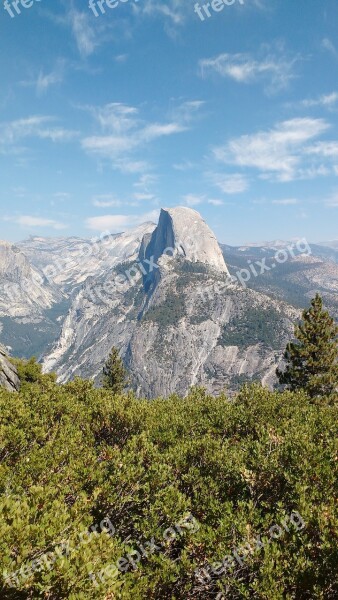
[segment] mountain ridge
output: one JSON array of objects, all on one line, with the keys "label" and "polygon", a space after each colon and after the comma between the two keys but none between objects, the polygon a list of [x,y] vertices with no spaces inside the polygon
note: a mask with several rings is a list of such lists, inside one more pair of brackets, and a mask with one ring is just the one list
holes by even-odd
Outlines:
[{"label": "mountain ridge", "polygon": [[[259,380],[271,386],[275,383],[275,368],[279,364],[285,344],[292,336],[294,322],[315,291],[321,291],[332,313],[338,315],[338,253],[331,248],[306,244],[304,240],[287,255],[287,263],[271,266],[276,260],[276,253],[286,252],[291,243],[273,242],[267,246],[233,247],[219,244],[214,235],[197,211],[186,206],[161,210],[158,224],[146,223],[124,233],[111,235],[107,232],[90,240],[72,237],[46,238],[35,236],[18,244],[14,252],[36,272],[44,292],[52,290],[52,308],[27,313],[25,317],[9,316],[5,310],[0,320],[0,339],[13,349],[14,355],[21,355],[21,349],[38,348],[45,371],[56,370],[60,381],[66,381],[77,375],[93,378],[98,385],[103,364],[112,346],[117,346],[131,374],[133,387],[138,394],[150,397],[178,392],[184,395],[191,385],[203,384],[212,392],[219,392],[225,385],[234,390],[243,381]],[[257,265],[264,262],[265,266],[263,276]],[[14,279],[15,272],[5,274]]]}]

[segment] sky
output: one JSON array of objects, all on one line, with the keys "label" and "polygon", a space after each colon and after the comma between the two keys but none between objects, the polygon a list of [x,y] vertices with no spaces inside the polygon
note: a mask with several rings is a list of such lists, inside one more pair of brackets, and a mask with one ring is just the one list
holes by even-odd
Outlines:
[{"label": "sky", "polygon": [[156,221],[161,207],[187,206],[198,210],[221,242],[232,245],[269,240],[303,238],[315,242],[338,239],[338,0],[223,0],[215,0],[206,6],[193,0],[102,0],[49,0],[15,0],[0,0],[0,225],[0,239],[16,241],[33,236],[69,236],[94,237],[105,231],[120,232],[146,221]]}]

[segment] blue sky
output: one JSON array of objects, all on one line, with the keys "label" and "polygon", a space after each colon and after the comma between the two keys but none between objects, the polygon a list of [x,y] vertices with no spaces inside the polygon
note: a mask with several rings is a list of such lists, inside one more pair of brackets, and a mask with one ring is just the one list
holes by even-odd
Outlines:
[{"label": "blue sky", "polygon": [[[187,205],[199,210],[221,242],[232,244],[304,236],[310,241],[338,240],[338,0],[239,0],[217,12],[210,8],[203,21],[194,10],[195,0],[121,0],[102,14],[96,2],[92,11],[87,0],[23,0],[17,10],[9,0],[0,14],[0,173],[0,238],[15,241],[33,235],[75,235],[92,237],[105,230],[121,231],[145,221],[156,220],[160,206]],[[213,0],[219,8],[221,0]]]}]

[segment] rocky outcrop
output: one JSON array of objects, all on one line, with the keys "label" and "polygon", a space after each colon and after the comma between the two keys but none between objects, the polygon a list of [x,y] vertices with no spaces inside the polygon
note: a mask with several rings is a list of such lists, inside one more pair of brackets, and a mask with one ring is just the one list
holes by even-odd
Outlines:
[{"label": "rocky outcrop", "polygon": [[41,315],[42,311],[50,308],[55,302],[60,301],[62,295],[59,290],[50,286],[43,276],[37,269],[32,266],[27,258],[17,246],[0,240],[0,317],[4,316],[15,317],[34,317]]},{"label": "rocky outcrop", "polygon": [[44,370],[56,370],[62,383],[77,375],[94,378],[98,382],[106,358],[113,344],[119,348],[130,373],[133,386],[138,395],[147,397],[166,396],[174,392],[185,394],[191,385],[202,384],[215,394],[227,385],[231,390],[244,381],[259,379],[268,384],[273,383],[275,370],[286,342],[292,331],[292,322],[298,314],[294,309],[230,281],[226,264],[213,234],[195,210],[179,208],[161,211],[159,223],[152,235],[144,237],[137,260],[124,265],[124,271],[113,269],[109,273],[89,280],[74,300],[58,341],[53,350],[45,359]]},{"label": "rocky outcrop", "polygon": [[[213,233],[195,210],[180,207],[161,210],[158,225],[147,223],[121,234],[107,234],[95,239],[65,238],[52,239],[35,237],[16,246],[5,243],[0,246],[0,284],[10,283],[23,291],[16,305],[0,285],[0,317],[1,339],[17,356],[44,355],[44,371],[57,370],[60,383],[79,375],[99,382],[104,362],[112,346],[117,346],[130,372],[133,387],[141,397],[167,396],[174,391],[184,395],[191,385],[200,384],[215,394],[225,387],[232,391],[246,381],[258,380],[271,387],[275,381],[275,370],[293,333],[293,324],[316,291],[322,293],[326,305],[334,316],[338,316],[338,254],[331,248],[301,244],[292,257],[289,251],[290,243],[277,242],[236,248],[224,245],[222,253]],[[275,252],[285,250],[289,256],[287,262],[276,260]],[[45,307],[55,301],[56,293],[66,300],[43,312]],[[245,272],[246,288],[239,284]]]},{"label": "rocky outcrop", "polygon": [[151,234],[155,227],[154,223],[144,223],[136,228],[120,234],[110,234],[106,231],[100,236],[92,239],[70,238],[53,238],[33,237],[15,245],[5,242],[0,243],[0,333],[3,343],[11,348],[14,355],[26,357],[34,355],[39,358],[48,351],[55,340],[59,338],[61,328],[73,299],[88,279],[101,276],[105,278],[112,268],[125,261],[136,260],[142,241],[147,234]]},{"label": "rocky outcrop", "polygon": [[4,387],[7,391],[18,391],[20,387],[20,382],[17,373],[16,369],[13,364],[9,361],[4,347],[0,344],[0,387]]},{"label": "rocky outcrop", "polygon": [[39,237],[33,237],[20,243],[19,246],[22,252],[29,260],[32,265],[41,272],[50,283],[66,292],[70,292],[75,288],[81,285],[90,277],[97,277],[122,262],[136,259],[144,236],[151,235],[155,227],[154,223],[149,222],[120,234],[111,234],[107,231],[98,237],[87,239],[74,237],[68,238],[63,237],[54,239]]},{"label": "rocky outcrop", "polygon": [[[186,207],[175,207],[177,208],[163,209],[161,210],[158,224],[152,235],[150,240],[145,250],[145,257],[148,261],[153,260],[156,264],[160,264],[164,265],[167,257],[180,257],[188,261],[195,263],[201,263],[221,273],[229,274],[221,251],[221,250],[213,233],[197,211]],[[151,284],[157,281],[159,271],[155,269],[152,273],[147,275],[145,279],[145,285],[148,289]]]}]

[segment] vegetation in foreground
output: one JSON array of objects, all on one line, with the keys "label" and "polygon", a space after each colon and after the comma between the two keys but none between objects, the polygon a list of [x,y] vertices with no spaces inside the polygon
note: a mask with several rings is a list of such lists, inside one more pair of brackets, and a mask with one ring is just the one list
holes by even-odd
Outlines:
[{"label": "vegetation in foreground", "polygon": [[[90,382],[79,379],[62,386],[57,385],[53,375],[41,375],[39,366],[32,361],[19,366],[22,385],[20,393],[0,392],[1,437],[0,500],[2,518],[0,526],[1,599],[115,599],[194,600],[214,598],[221,592],[229,599],[252,598],[271,600],[315,598],[329,600],[337,597],[337,516],[335,502],[337,475],[337,407],[331,402],[316,402],[303,392],[271,392],[258,386],[247,387],[230,403],[226,396],[210,397],[202,389],[193,389],[186,399],[175,396],[165,400],[141,401],[128,394],[113,394],[110,390],[95,389]],[[231,573],[199,580],[194,571],[221,560],[232,551],[259,536],[264,537],[271,526],[282,522],[293,511],[298,511],[305,523],[302,529],[291,528],[278,539],[249,555]],[[133,563],[120,561],[121,573],[110,566],[142,544],[146,549],[151,541],[160,547]],[[200,528],[182,528],[177,536],[163,533],[191,513]],[[21,570],[16,579],[5,576]],[[28,568],[34,559],[35,571]],[[95,585],[89,574],[96,574]]]},{"label": "vegetation in foreground", "polygon": [[317,295],[295,329],[295,340],[286,347],[284,372],[277,372],[280,380],[290,391],[272,393],[258,385],[245,386],[235,399],[208,396],[203,389],[193,388],[186,399],[174,396],[149,402],[124,392],[128,377],[117,350],[113,348],[103,369],[103,389],[95,389],[91,382],[79,379],[60,387],[54,374],[44,376],[35,360],[16,361],[21,387],[19,394],[0,390],[0,509],[3,516],[0,528],[1,599],[105,599],[202,600],[212,598],[279,600],[330,599],[338,597],[338,582],[336,577],[338,518],[335,503],[337,488],[337,439],[338,329],[330,315],[323,310],[321,298]]}]

